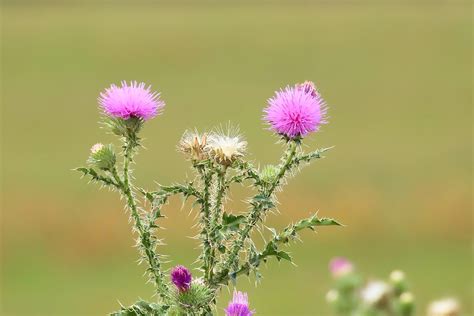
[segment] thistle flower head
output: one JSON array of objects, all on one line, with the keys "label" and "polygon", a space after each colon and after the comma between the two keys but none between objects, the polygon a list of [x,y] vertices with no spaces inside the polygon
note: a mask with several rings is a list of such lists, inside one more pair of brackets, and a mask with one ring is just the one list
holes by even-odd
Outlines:
[{"label": "thistle flower head", "polygon": [[190,288],[192,280],[192,276],[188,269],[183,266],[179,265],[175,267],[174,267],[171,272],[171,279],[173,284],[177,287],[179,291],[183,292],[188,290]]},{"label": "thistle flower head", "polygon": [[234,291],[233,297],[232,301],[229,302],[229,304],[225,310],[226,314],[226,316],[252,316],[254,313],[254,311],[251,311],[249,307],[248,298],[247,294],[239,291]]},{"label": "thistle flower head", "polygon": [[151,86],[146,87],[144,82],[138,84],[135,80],[128,84],[123,80],[120,87],[113,84],[103,92],[100,93],[100,97],[98,99],[100,105],[105,114],[111,117],[124,119],[126,120],[132,117],[139,118],[143,120],[147,120],[152,118],[158,114],[165,104],[160,98],[160,93],[154,92],[151,91]]},{"label": "thistle flower head", "polygon": [[238,134],[236,130],[229,129],[227,133],[220,131],[215,132],[209,135],[207,149],[209,150],[210,156],[216,160],[219,163],[226,166],[230,165],[238,158],[244,156],[247,146],[247,142],[243,140],[242,136]]},{"label": "thistle flower head", "polygon": [[372,281],[367,284],[365,288],[362,289],[361,294],[362,301],[366,304],[372,306],[383,304],[388,296],[390,292],[390,288],[385,282],[381,281]]},{"label": "thistle flower head", "polygon": [[428,307],[428,311],[427,315],[430,316],[456,316],[460,315],[460,307],[459,303],[456,299],[452,298],[447,298],[445,299],[444,299],[432,302]]},{"label": "thistle flower head", "polygon": [[179,151],[183,153],[192,160],[203,160],[208,158],[207,141],[207,134],[200,134],[196,131],[186,131],[183,135],[177,147]]},{"label": "thistle flower head", "polygon": [[330,261],[329,265],[329,269],[334,278],[338,278],[345,275],[352,273],[354,271],[354,267],[352,263],[347,259],[342,257],[335,257]]},{"label": "thistle flower head", "polygon": [[268,100],[268,105],[264,111],[264,119],[269,125],[272,130],[290,139],[295,139],[303,137],[312,132],[318,131],[321,125],[327,123],[325,118],[326,112],[326,105],[312,82],[308,81],[302,84],[298,84],[293,87],[288,86],[283,90],[277,91],[274,96]]}]

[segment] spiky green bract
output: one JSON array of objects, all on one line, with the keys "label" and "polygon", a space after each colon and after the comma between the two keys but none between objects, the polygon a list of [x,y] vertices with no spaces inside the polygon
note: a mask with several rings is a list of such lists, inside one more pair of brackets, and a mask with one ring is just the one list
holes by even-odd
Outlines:
[{"label": "spiky green bract", "polygon": [[266,165],[262,170],[260,173],[260,178],[262,182],[266,184],[270,184],[273,183],[278,174],[279,170],[276,166],[272,165]]},{"label": "spiky green bract", "polygon": [[186,291],[181,291],[177,290],[173,292],[172,298],[172,302],[173,306],[178,307],[174,310],[179,312],[178,315],[201,315],[202,312],[209,307],[210,303],[213,299],[213,291],[206,286],[204,282],[192,282],[190,288]]},{"label": "spiky green bract", "polygon": [[166,305],[160,305],[156,303],[150,303],[141,300],[137,302],[133,305],[128,307],[121,306],[121,308],[119,311],[111,313],[110,316],[160,316],[167,315],[169,310],[170,310],[170,306]]},{"label": "spiky green bract", "polygon": [[116,161],[116,155],[113,148],[113,145],[109,144],[110,145],[104,145],[100,146],[97,150],[93,150],[90,155],[88,161],[89,164],[102,170],[110,171],[114,168]]},{"label": "spiky green bract", "polygon": [[115,135],[123,137],[128,140],[128,142],[132,143],[135,147],[139,145],[139,141],[138,134],[142,128],[144,123],[143,119],[136,117],[131,117],[128,119],[117,118],[111,117],[104,117],[103,120],[104,125]]}]

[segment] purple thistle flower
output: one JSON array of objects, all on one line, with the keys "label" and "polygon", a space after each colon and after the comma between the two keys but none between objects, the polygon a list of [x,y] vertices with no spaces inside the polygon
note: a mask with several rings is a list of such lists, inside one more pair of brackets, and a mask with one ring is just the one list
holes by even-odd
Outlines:
[{"label": "purple thistle flower", "polygon": [[188,269],[183,266],[179,265],[175,267],[174,267],[171,272],[171,279],[173,283],[179,290],[179,291],[183,292],[187,291],[190,287],[191,286],[192,276]]},{"label": "purple thistle flower", "polygon": [[136,117],[145,120],[151,119],[158,114],[165,104],[160,98],[160,93],[154,92],[151,91],[151,86],[146,87],[144,82],[138,83],[135,81],[130,82],[128,86],[126,81],[122,81],[120,87],[113,84],[103,92],[100,93],[100,97],[98,99],[100,105],[104,112],[109,116],[125,119],[129,119],[131,117]]},{"label": "purple thistle flower", "polygon": [[353,272],[354,271],[354,267],[352,263],[347,259],[342,257],[335,257],[330,261],[329,265],[329,269],[333,277],[337,278],[342,276]]},{"label": "purple thistle flower", "polygon": [[325,118],[326,112],[326,105],[312,82],[306,81],[305,83],[296,85],[292,87],[287,86],[284,90],[277,91],[274,97],[268,99],[268,106],[264,111],[264,118],[270,126],[272,130],[291,139],[305,136],[312,132],[318,131],[321,125],[327,123]]},{"label": "purple thistle flower", "polygon": [[252,316],[254,313],[254,311],[251,311],[249,307],[248,298],[247,294],[239,291],[234,291],[233,298],[233,299],[225,310],[226,314],[226,316]]}]

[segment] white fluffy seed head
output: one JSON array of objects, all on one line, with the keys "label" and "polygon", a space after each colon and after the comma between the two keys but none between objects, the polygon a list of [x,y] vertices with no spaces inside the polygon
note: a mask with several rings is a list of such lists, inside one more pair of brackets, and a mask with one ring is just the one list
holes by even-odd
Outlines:
[{"label": "white fluffy seed head", "polygon": [[232,164],[236,159],[245,155],[247,147],[247,142],[236,131],[232,131],[229,129],[227,133],[219,132],[215,132],[209,135],[208,139],[207,148],[209,152],[211,157],[216,160],[220,164],[228,166]]}]

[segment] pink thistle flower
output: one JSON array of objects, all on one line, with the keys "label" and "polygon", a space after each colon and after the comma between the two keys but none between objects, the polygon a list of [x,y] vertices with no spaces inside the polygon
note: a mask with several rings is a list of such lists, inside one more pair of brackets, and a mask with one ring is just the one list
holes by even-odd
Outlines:
[{"label": "pink thistle flower", "polygon": [[101,92],[98,100],[101,107],[108,116],[125,119],[129,119],[131,117],[136,117],[145,120],[151,119],[161,111],[165,104],[160,98],[160,93],[151,91],[151,86],[146,87],[144,83],[137,83],[136,81],[132,81],[129,86],[126,81],[122,81],[120,87],[113,84],[103,92]]},{"label": "pink thistle flower", "polygon": [[269,124],[271,129],[280,134],[292,139],[303,137],[312,132],[318,131],[321,125],[327,123],[326,118],[326,105],[312,82],[306,81],[305,83],[296,85],[292,87],[287,86],[284,90],[277,91],[273,97],[268,100],[268,105],[264,111],[264,120]]},{"label": "pink thistle flower", "polygon": [[353,272],[354,271],[354,267],[352,263],[348,260],[346,258],[340,257],[335,257],[330,261],[329,265],[329,269],[333,277],[337,278],[348,274]]},{"label": "pink thistle flower", "polygon": [[254,313],[254,311],[251,311],[249,307],[248,298],[247,294],[239,291],[234,291],[233,298],[233,299],[225,310],[226,314],[226,316],[252,316]]},{"label": "pink thistle flower", "polygon": [[171,272],[171,277],[172,283],[180,290],[178,291],[184,292],[188,290],[190,288],[192,280],[192,276],[188,269],[183,266],[179,265],[175,267],[174,267]]}]

